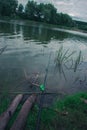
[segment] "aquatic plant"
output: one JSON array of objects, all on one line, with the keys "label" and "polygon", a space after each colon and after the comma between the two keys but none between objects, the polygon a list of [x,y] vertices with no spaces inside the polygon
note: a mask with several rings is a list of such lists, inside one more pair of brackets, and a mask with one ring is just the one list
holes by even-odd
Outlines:
[{"label": "aquatic plant", "polygon": [[56,55],[54,62],[57,69],[60,75],[61,74],[61,72],[66,80],[66,76],[64,71],[65,69],[72,70],[75,72],[76,72],[78,68],[82,61],[82,52],[80,51],[78,55],[77,57],[76,55],[76,60],[74,54],[76,54],[76,51],[74,51],[70,52],[68,48],[66,51],[65,51],[62,45],[57,52]]},{"label": "aquatic plant", "polygon": [[78,67],[82,61],[83,57],[82,59],[82,54],[80,50],[78,57],[77,55],[74,65],[74,69],[73,67],[74,71],[75,73]]},{"label": "aquatic plant", "polygon": [[75,51],[74,51],[70,53],[69,54],[69,50],[68,48],[65,52],[62,45],[57,52],[57,55],[55,59],[56,66],[61,67],[62,67],[62,65],[70,61],[71,60],[71,56],[75,53],[77,52]]},{"label": "aquatic plant", "polygon": [[[71,67],[73,63],[72,56],[75,52],[76,54],[76,51],[71,51],[73,52],[69,53],[69,49],[66,50],[66,52],[63,48],[63,46],[61,46],[57,52],[57,55],[54,61],[57,69],[58,69],[59,73],[63,73],[64,78],[66,79],[66,78],[64,71],[63,67],[64,69],[64,67],[68,68],[71,68]],[[71,66],[69,67],[67,65],[67,63],[70,63],[71,61]]]}]

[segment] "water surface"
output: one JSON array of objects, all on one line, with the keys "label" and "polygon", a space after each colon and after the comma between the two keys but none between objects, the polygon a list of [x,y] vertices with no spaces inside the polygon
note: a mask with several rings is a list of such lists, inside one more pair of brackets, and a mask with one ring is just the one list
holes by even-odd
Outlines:
[{"label": "water surface", "polygon": [[[49,55],[51,54],[50,62],[49,66],[49,70],[47,78],[47,88],[60,91],[61,92],[66,92],[68,93],[87,90],[87,85],[86,81],[87,75],[87,34],[85,33],[60,29],[57,28],[50,25],[46,25],[41,23],[26,22],[20,21],[0,21],[0,47],[8,46],[0,57],[0,91],[6,91],[10,90],[15,91],[24,91],[28,90],[28,86],[24,85],[21,85],[17,86],[17,84],[24,80],[25,80],[25,73],[23,72],[26,72],[28,76],[38,73],[40,77],[39,80],[40,84],[42,84],[44,80],[46,69],[49,59]],[[55,60],[56,54],[58,50],[62,45],[64,49],[65,52],[68,48],[70,54],[73,50],[77,52],[73,55],[74,59],[76,58],[80,50],[81,50],[83,57],[83,62],[79,67],[77,71],[75,73],[73,70],[64,68],[64,74],[60,74],[55,66]]]}]

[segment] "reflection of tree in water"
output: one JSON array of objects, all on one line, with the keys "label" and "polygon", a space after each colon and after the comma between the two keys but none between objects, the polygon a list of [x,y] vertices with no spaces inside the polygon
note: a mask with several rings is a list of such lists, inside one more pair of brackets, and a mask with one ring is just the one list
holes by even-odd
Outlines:
[{"label": "reflection of tree in water", "polygon": [[[47,28],[44,26],[27,26],[29,27],[25,26],[23,28],[23,35],[24,39],[28,39],[26,40],[30,39],[34,39],[42,43],[46,43],[50,41],[51,39],[52,38],[60,40],[63,40],[69,36],[69,34],[64,32],[60,32],[56,30],[53,30],[49,28]],[[47,42],[44,42],[45,41]]]},{"label": "reflection of tree in water", "polygon": [[20,21],[18,22],[19,21],[14,21],[14,25],[13,22],[9,21],[8,24],[5,20],[4,22],[0,22],[0,32],[12,35],[15,34],[22,34],[25,41],[26,40],[34,40],[40,42],[42,44],[48,44],[48,43],[51,39],[55,39],[61,41],[62,41],[67,38],[73,37],[76,38],[75,36],[66,32],[56,30],[58,29],[56,27],[56,29],[52,27],[54,26],[50,25],[46,25],[41,23],[25,22]]},{"label": "reflection of tree in water", "polygon": [[4,33],[9,34],[11,34],[9,35],[15,34],[15,31],[17,35],[20,31],[20,26],[15,23],[13,24],[9,22],[10,23],[4,22],[0,22],[0,32],[6,34]]},{"label": "reflection of tree in water", "polygon": [[5,22],[1,23],[0,24],[0,32],[5,33],[10,33],[14,32],[14,26],[9,23],[3,23]]}]

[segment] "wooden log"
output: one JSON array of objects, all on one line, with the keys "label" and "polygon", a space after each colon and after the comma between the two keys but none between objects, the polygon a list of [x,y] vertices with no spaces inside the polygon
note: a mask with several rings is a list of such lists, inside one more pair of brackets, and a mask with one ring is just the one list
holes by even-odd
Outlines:
[{"label": "wooden log", "polygon": [[1,114],[0,119],[0,130],[5,130],[7,124],[9,120],[12,116],[16,109],[18,105],[22,99],[23,95],[21,94],[19,94],[19,96],[18,94],[12,102],[8,109],[3,113]]},{"label": "wooden log", "polygon": [[14,123],[10,130],[23,130],[25,125],[28,114],[30,111],[32,106],[35,101],[36,97],[36,94],[32,94],[25,102],[20,111],[19,114]]}]

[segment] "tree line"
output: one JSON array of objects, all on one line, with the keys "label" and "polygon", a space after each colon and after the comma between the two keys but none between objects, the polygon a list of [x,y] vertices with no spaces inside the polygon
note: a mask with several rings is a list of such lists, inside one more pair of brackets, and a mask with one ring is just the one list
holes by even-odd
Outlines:
[{"label": "tree line", "polygon": [[54,5],[50,4],[46,4],[42,3],[38,4],[38,3],[32,0],[32,1],[29,0],[26,5],[25,8],[22,4],[18,4],[18,1],[16,0],[0,0],[0,15],[3,16],[15,17],[17,16],[23,19],[26,19],[35,21],[44,22],[46,23],[60,25],[67,26],[71,27],[75,25],[75,23],[72,19],[68,14],[58,13],[56,7],[55,9]]}]

